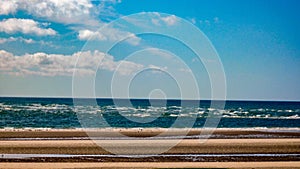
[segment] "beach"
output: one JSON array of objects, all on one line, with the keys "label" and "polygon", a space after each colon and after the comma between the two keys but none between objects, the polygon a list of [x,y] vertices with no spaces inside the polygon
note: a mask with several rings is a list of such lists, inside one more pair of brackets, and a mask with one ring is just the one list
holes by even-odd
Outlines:
[{"label": "beach", "polygon": [[225,110],[220,110],[222,114],[219,119],[214,117],[213,111],[218,109],[210,108],[210,101],[201,101],[201,107],[183,107],[180,100],[168,100],[165,107],[154,107],[149,104],[149,100],[132,100],[133,106],[115,106],[112,99],[97,99],[98,106],[85,105],[80,107],[83,113],[77,112],[73,104],[73,100],[69,98],[62,99],[56,98],[0,98],[0,109],[1,113],[0,128],[0,168],[131,168],[300,168],[300,120],[298,116],[300,108],[299,102],[271,102],[249,101],[227,101]]},{"label": "beach", "polygon": [[[166,167],[193,168],[243,168],[247,167],[260,168],[297,168],[300,164],[300,133],[297,129],[291,130],[275,129],[218,129],[212,134],[210,139],[204,139],[198,136],[204,130],[198,129],[193,129],[188,132],[188,136],[184,137],[180,137],[183,129],[174,129],[170,131],[167,136],[154,138],[159,134],[166,131],[166,129],[153,128],[151,129],[99,129],[90,130],[86,133],[83,129],[54,129],[50,130],[18,129],[11,130],[5,129],[0,129],[0,140],[1,168],[86,168],[109,167],[122,168],[126,167],[141,168],[162,168]],[[153,154],[156,152],[167,147],[175,142],[179,144],[177,144],[161,154]],[[97,133],[106,137],[101,137],[89,138],[87,133]],[[127,137],[116,137],[113,133],[118,131]],[[120,153],[116,155],[111,152],[111,150]]]}]

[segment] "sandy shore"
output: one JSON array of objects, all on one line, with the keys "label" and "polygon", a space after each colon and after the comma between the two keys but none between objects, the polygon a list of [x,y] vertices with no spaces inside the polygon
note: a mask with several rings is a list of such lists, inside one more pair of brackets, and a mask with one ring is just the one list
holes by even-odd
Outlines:
[{"label": "sandy shore", "polygon": [[[296,168],[300,166],[300,132],[297,130],[235,130],[216,130],[213,135],[213,139],[204,140],[191,137],[187,139],[176,139],[172,136],[181,136],[183,130],[175,129],[171,130],[166,137],[155,139],[148,138],[151,136],[155,136],[165,131],[161,129],[106,129],[89,131],[93,134],[100,137],[95,140],[90,140],[87,134],[81,130],[21,130],[7,130],[1,129],[0,134],[0,168],[102,168],[165,168],[173,167],[182,168],[186,167],[195,168],[245,168],[249,167],[254,168]],[[46,157],[23,158],[6,158],[14,154],[46,154]],[[162,149],[166,150],[162,155],[136,158],[128,155],[133,154],[145,155],[154,154]],[[194,129],[187,134],[190,136],[198,135],[203,131]],[[118,137],[113,134],[116,131],[134,139]],[[59,154],[76,155],[80,155],[75,157],[54,157]],[[119,157],[115,156],[111,156],[114,151],[126,156]]]},{"label": "sandy shore", "polygon": [[[112,154],[104,149],[113,150],[117,150],[122,154],[153,154],[157,150],[167,147],[171,144],[174,144],[174,140],[97,140],[96,143],[90,140],[33,140],[27,141],[21,140],[23,141],[0,141],[0,154],[21,154],[19,153],[28,154]],[[229,153],[300,153],[300,139],[210,139],[203,143],[196,139],[184,139],[177,144],[177,145],[165,152],[165,154],[191,154],[208,153],[212,154]]]}]

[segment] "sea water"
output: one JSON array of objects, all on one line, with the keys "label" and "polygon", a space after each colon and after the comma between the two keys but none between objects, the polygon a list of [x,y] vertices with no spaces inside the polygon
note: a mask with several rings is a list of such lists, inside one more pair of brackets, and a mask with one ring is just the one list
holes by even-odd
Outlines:
[{"label": "sea water", "polygon": [[[0,100],[0,128],[51,128],[55,129],[78,128],[86,127],[97,128],[115,127],[118,128],[134,128],[138,127],[149,128],[169,128],[174,127],[174,123],[180,118],[180,123],[175,126],[183,129],[187,127],[200,128],[205,127],[205,122],[209,119],[216,119],[216,127],[221,128],[300,128],[300,102],[276,101],[226,101],[223,109],[215,109],[211,107],[211,100],[191,101],[183,101],[186,103],[192,103],[183,105],[181,100],[155,100],[156,104],[153,105],[153,101],[145,99],[129,99],[130,105],[115,104],[116,100],[110,99],[99,99],[93,100],[97,105],[86,104],[91,99],[82,99],[83,104],[75,105],[72,98],[28,98],[2,97]],[[116,102],[121,103],[123,99],[120,99]],[[192,126],[186,125],[192,122]]]}]

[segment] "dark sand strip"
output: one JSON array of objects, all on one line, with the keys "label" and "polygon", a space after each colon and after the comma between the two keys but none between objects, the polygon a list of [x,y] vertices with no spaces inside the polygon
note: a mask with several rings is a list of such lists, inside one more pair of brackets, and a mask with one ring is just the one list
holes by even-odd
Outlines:
[{"label": "dark sand strip", "polygon": [[241,162],[254,161],[252,162],[259,161],[300,161],[300,154],[172,154],[145,156],[132,156],[124,155],[122,156],[116,155],[64,155],[50,154],[46,155],[46,154],[41,155],[35,154],[24,154],[20,155],[14,154],[3,154],[0,158],[0,162]]}]

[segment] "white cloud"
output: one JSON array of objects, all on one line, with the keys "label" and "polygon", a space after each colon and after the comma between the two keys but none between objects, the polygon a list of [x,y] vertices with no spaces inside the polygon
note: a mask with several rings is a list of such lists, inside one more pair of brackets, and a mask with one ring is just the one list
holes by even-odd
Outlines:
[{"label": "white cloud", "polygon": [[112,20],[120,17],[121,15],[117,13],[114,7],[117,3],[121,3],[121,0],[103,0],[99,2],[101,3],[97,6],[98,11],[97,9],[96,12],[97,12],[100,17],[101,15],[101,19],[106,20]]},{"label": "white cloud", "polygon": [[[76,65],[76,72],[84,76],[89,75],[93,75],[99,63],[101,62],[100,69],[111,71],[115,71],[122,75],[128,75],[141,69],[144,67],[143,65],[128,61],[114,61],[114,58],[103,53],[98,51],[90,52],[92,51],[80,52],[75,53],[72,55],[65,55],[51,54],[41,53],[27,54],[20,56],[16,56],[4,50],[0,50],[0,72],[15,75],[29,75],[52,76],[72,76],[74,71],[74,67],[77,59],[79,56],[79,61]],[[117,69],[120,64],[123,66]]]},{"label": "white cloud", "polygon": [[[107,28],[101,32],[93,31],[104,25],[105,27],[105,21],[110,20],[119,16],[115,10],[113,5],[122,2],[119,0],[106,0],[100,1],[96,3],[92,3],[92,0],[0,0],[0,14],[6,14],[15,13],[18,11],[23,11],[28,14],[32,15],[35,18],[44,19],[48,21],[66,24],[72,29],[78,32],[78,39],[83,40],[104,40],[115,41],[132,34],[131,33],[122,31],[116,28]],[[10,33],[19,31],[20,32],[30,32],[27,28],[22,29],[25,25],[18,27],[14,24],[11,25],[16,27],[12,30],[8,29],[9,25],[6,25],[2,30],[2,32]],[[127,42],[134,45],[139,45],[140,38],[133,36]],[[50,29],[46,29],[49,35],[55,33]],[[40,26],[46,27],[50,25],[45,25],[40,24]],[[39,30],[34,32],[40,32]]]},{"label": "white cloud", "polygon": [[52,48],[60,48],[60,46],[55,45],[50,41],[38,40],[34,40],[30,38],[28,39],[21,37],[11,37],[7,38],[0,38],[0,44],[8,43],[13,42],[20,42],[28,44],[39,44],[44,46],[48,46]]},{"label": "white cloud", "polygon": [[176,24],[178,20],[176,16],[175,15],[171,15],[169,16],[160,18],[168,25],[171,26]]},{"label": "white cloud", "polygon": [[48,20],[57,22],[62,23],[70,24],[75,23],[79,23],[94,24],[98,22],[93,19],[91,12],[93,6],[89,0],[16,0],[18,1],[12,0],[0,0],[0,8],[2,12],[0,14],[4,14],[15,13],[18,9],[26,12],[37,17],[48,19]]},{"label": "white cloud", "polygon": [[101,33],[96,31],[86,30],[80,30],[78,33],[78,38],[81,40],[106,40],[106,37]]},{"label": "white cloud", "polygon": [[98,31],[94,31],[85,29],[86,30],[80,30],[78,33],[78,38],[81,40],[91,40],[106,41],[104,40],[112,41],[116,41],[116,42],[124,39],[125,38],[129,38],[125,40],[128,43],[135,46],[138,45],[141,39],[133,34],[128,32],[122,31],[118,29],[108,27],[104,27],[104,28]]},{"label": "white cloud", "polygon": [[147,67],[147,69],[149,69],[151,73],[156,74],[165,74],[163,73],[167,72],[168,67],[166,66],[163,67],[151,64],[150,63]]},{"label": "white cloud", "polygon": [[0,0],[0,15],[6,15],[11,13],[15,13],[16,9],[17,9],[18,5],[17,5],[15,0]]},{"label": "white cloud", "polygon": [[16,41],[16,39],[11,37],[9,38],[0,38],[0,44],[2,44],[8,42]]},{"label": "white cloud", "polygon": [[1,44],[9,42],[13,42],[18,41],[23,42],[29,44],[35,43],[36,42],[32,39],[28,39],[20,37],[14,38],[16,37],[11,37],[7,38],[0,38],[0,44]]},{"label": "white cloud", "polygon": [[154,25],[160,25],[161,21],[162,22],[169,26],[172,26],[177,24],[179,20],[175,15],[170,15],[165,17],[161,16],[161,14],[157,12],[153,12],[154,16],[151,20]]},{"label": "white cloud", "polygon": [[24,34],[34,34],[40,36],[53,35],[57,34],[55,33],[57,32],[50,28],[42,28],[40,24],[37,22],[33,20],[29,19],[23,19],[9,18],[11,19],[7,19],[0,21],[0,32],[4,32],[10,34],[20,32]]},{"label": "white cloud", "polygon": [[36,42],[32,39],[19,38],[19,40],[22,42],[26,42],[24,43],[31,44]]},{"label": "white cloud", "polygon": [[16,11],[20,10],[25,12],[36,17],[46,19],[46,20],[66,24],[79,24],[93,26],[99,26],[99,21],[98,16],[101,16],[101,19],[110,18],[116,18],[119,16],[113,7],[116,4],[122,2],[119,0],[105,0],[97,2],[98,6],[92,3],[93,0],[0,0],[0,15],[4,15],[16,13]]},{"label": "white cloud", "polygon": [[162,67],[150,64],[149,66],[148,64],[148,68],[151,69],[156,69],[164,72],[167,71],[168,67],[167,69],[167,66]]}]

